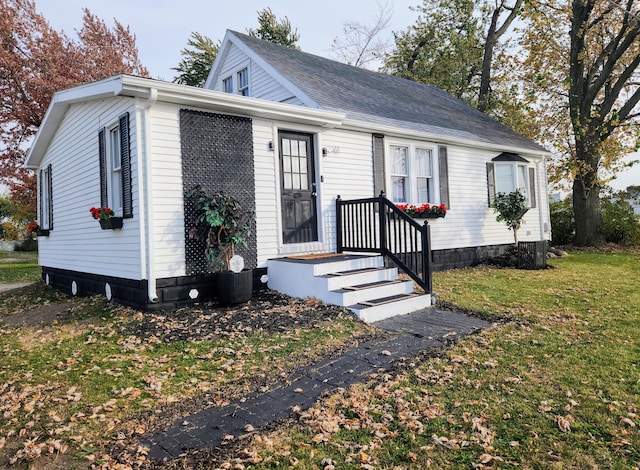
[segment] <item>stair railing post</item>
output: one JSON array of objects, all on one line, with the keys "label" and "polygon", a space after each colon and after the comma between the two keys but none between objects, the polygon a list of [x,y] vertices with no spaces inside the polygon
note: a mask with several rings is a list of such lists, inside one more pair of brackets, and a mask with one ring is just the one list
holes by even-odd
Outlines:
[{"label": "stair railing post", "polygon": [[342,207],[343,203],[340,195],[338,195],[336,199],[336,253],[343,253],[343,238],[342,215]]},{"label": "stair railing post", "polygon": [[432,294],[432,274],[431,257],[430,234],[430,227],[426,219],[424,222],[423,229],[421,232],[422,236],[422,277],[425,284],[425,290],[427,294]]},{"label": "stair railing post", "polygon": [[386,205],[384,204],[385,200],[385,195],[384,191],[381,191],[378,200],[379,225],[380,245],[380,251],[381,255],[386,256],[387,254],[387,248],[386,225]]}]

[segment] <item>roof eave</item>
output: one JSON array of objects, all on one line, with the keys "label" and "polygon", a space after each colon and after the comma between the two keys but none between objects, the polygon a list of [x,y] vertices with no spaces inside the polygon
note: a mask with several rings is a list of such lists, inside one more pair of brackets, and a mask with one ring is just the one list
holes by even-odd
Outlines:
[{"label": "roof eave", "polygon": [[54,94],[40,126],[34,138],[33,142],[25,160],[24,166],[29,169],[36,169],[38,168],[51,140],[58,128],[68,109],[72,104],[88,100],[104,99],[115,96],[119,94],[122,86],[122,75],[117,75],[107,79],[58,92]]},{"label": "roof eave", "polygon": [[553,154],[542,147],[537,150],[533,148],[505,145],[489,142],[484,142],[477,140],[443,135],[443,134],[429,132],[406,128],[399,126],[387,126],[364,121],[349,119],[345,119],[341,128],[370,132],[378,132],[387,135],[392,135],[406,138],[423,139],[443,144],[456,145],[472,148],[494,151],[520,153],[540,156],[545,158],[549,157]]}]

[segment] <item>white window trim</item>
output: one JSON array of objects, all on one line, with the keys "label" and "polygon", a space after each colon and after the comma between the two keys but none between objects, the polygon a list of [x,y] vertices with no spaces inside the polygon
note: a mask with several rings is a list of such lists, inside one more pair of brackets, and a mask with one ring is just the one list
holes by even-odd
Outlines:
[{"label": "white window trim", "polygon": [[[432,205],[437,205],[441,204],[440,197],[440,181],[438,152],[438,148],[437,144],[422,141],[408,140],[399,140],[385,139],[385,155],[386,179],[385,186],[389,189],[387,197],[393,201],[392,187],[393,189],[392,176],[398,176],[393,171],[393,159],[392,147],[409,147],[408,177],[407,175],[408,184],[406,189],[407,193],[407,204],[412,204],[419,205],[427,202]],[[431,201],[418,201],[417,177],[414,171],[416,163],[415,158],[417,148],[428,150],[431,152],[431,176],[430,195]]]},{"label": "white window trim", "polygon": [[[107,183],[107,198],[109,206],[115,213],[117,217],[122,217],[123,213],[123,189],[122,156],[122,151],[120,143],[121,139],[119,121],[117,121],[106,128],[105,143],[106,147]],[[112,135],[115,131],[117,135],[117,141],[114,146],[117,152],[119,166],[115,167],[113,160],[114,145],[112,142]],[[118,187],[114,189],[114,174],[116,174],[119,182]],[[119,205],[115,205],[114,195],[118,193]]]},{"label": "white window trim", "polygon": [[[233,93],[234,92],[233,79],[233,75],[230,75],[224,78],[223,78],[221,83],[222,83],[221,87],[223,92],[229,93]],[[226,84],[228,83],[229,85],[229,90],[226,89]]]},{"label": "white window trim", "polygon": [[40,229],[45,230],[51,229],[52,215],[51,210],[52,206],[51,197],[51,166],[49,165],[40,170],[40,203],[39,207],[40,213],[39,221]]},{"label": "white window trim", "polygon": [[[249,67],[245,66],[237,71],[236,74],[237,94],[244,96],[250,96],[250,78]],[[241,75],[244,71],[246,74],[246,85],[242,87],[240,80]],[[244,94],[244,90],[247,90],[247,95]]]},{"label": "white window trim", "polygon": [[[531,166],[522,162],[502,162],[494,162],[495,186],[495,193],[509,193],[513,191],[517,188],[521,189],[525,196],[527,207],[532,208],[531,199],[531,195],[529,179],[529,169]],[[497,171],[499,166],[511,166],[513,169],[513,189],[510,191],[504,191],[499,188],[498,185]],[[524,177],[524,185],[518,185],[519,171],[521,168],[525,168]]]}]

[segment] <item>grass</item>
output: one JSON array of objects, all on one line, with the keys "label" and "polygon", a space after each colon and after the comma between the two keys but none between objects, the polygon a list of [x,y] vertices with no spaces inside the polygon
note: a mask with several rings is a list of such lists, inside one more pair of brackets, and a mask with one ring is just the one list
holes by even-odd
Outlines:
[{"label": "grass", "polygon": [[461,341],[443,356],[429,360],[401,373],[379,377],[369,384],[353,387],[301,414],[301,423],[294,428],[281,430],[265,439],[259,437],[247,447],[258,468],[296,464],[297,468],[322,468],[322,459],[330,459],[336,468],[465,468],[477,467],[570,468],[637,468],[640,464],[640,294],[640,253],[602,254],[577,253],[552,262],[554,270],[530,271],[481,267],[435,274],[434,285],[441,299],[469,308],[514,319]]},{"label": "grass", "polygon": [[[17,328],[0,324],[0,417],[0,469],[15,461],[17,468],[86,468],[92,462],[109,462],[105,454],[108,445],[114,441],[131,443],[165,418],[166,423],[206,406],[217,405],[244,394],[253,387],[283,379],[291,368],[309,361],[321,354],[332,351],[361,336],[370,334],[370,328],[349,318],[320,319],[316,325],[278,333],[270,333],[256,328],[207,340],[161,341],[158,336],[136,337],[129,332],[144,318],[142,313],[111,303],[100,297],[71,298],[41,284],[34,285],[0,295],[0,319],[26,311],[35,316],[52,309],[61,313],[53,323]],[[295,301],[278,309],[274,308],[268,315],[287,315],[294,308],[297,315],[304,315],[306,308],[319,308],[314,302]],[[170,330],[173,317],[158,314],[157,321]],[[144,460],[144,450],[134,445],[132,458]]]},{"label": "grass", "polygon": [[[435,274],[433,286],[441,299],[474,310],[500,315],[510,320],[460,341],[438,357],[418,362],[407,369],[372,377],[371,382],[340,391],[300,414],[298,424],[248,438],[239,445],[239,452],[204,468],[235,466],[317,468],[427,468],[637,468],[640,460],[640,254],[577,253],[551,262],[553,269],[533,271],[480,267]],[[157,411],[204,396],[216,405],[244,393],[251,379],[274,380],[292,364],[346,342],[363,332],[363,325],[346,319],[287,334],[268,334],[258,331],[218,340],[165,343],[137,339],[122,332],[141,315],[98,298],[72,299],[39,285],[0,298],[0,317],[39,305],[65,305],[73,319],[48,326],[0,330],[0,384],[0,448],[4,447],[0,467],[12,456],[18,456],[18,464],[57,468],[86,468],[87,460],[110,462],[103,454],[109,442],[121,435],[133,440],[159,424]],[[29,460],[39,445],[42,453],[51,452],[56,458]],[[132,458],[144,460],[144,449],[132,448]],[[61,446],[68,446],[68,452],[59,456]]]},{"label": "grass", "polygon": [[0,252],[0,282],[35,282],[39,280],[41,270],[38,264],[38,257],[37,252]]}]

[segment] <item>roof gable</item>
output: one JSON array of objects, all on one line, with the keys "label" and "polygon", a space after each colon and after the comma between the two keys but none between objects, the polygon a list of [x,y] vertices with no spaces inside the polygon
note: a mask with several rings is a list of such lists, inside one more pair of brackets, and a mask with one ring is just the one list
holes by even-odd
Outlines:
[{"label": "roof gable", "polygon": [[459,137],[504,147],[516,147],[539,153],[547,153],[544,148],[440,89],[394,76],[358,68],[318,56],[268,42],[237,32],[230,32],[237,43],[242,43],[257,60],[261,60],[265,68],[282,82],[287,82],[301,93],[298,98],[307,97],[322,109],[344,112],[349,119],[405,128],[421,132],[438,133],[446,137]]}]

